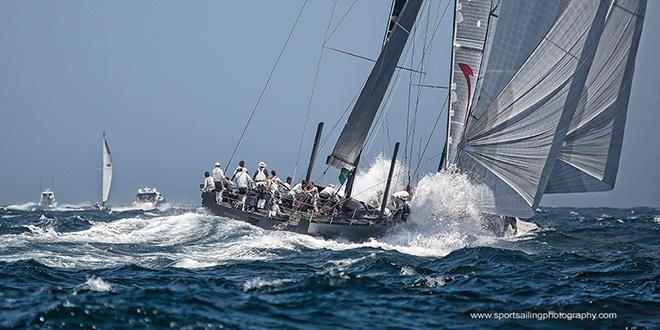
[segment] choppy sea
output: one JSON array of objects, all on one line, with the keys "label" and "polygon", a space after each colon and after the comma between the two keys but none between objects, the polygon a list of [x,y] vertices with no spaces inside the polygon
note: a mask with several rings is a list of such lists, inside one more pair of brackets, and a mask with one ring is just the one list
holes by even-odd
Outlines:
[{"label": "choppy sea", "polygon": [[[586,209],[542,208],[534,220],[540,227],[538,231],[507,238],[472,233],[455,226],[420,226],[413,224],[381,239],[360,244],[315,238],[291,233],[266,231],[235,220],[206,215],[201,210],[180,208],[149,212],[133,210],[102,212],[74,208],[40,212],[24,205],[0,208],[0,328],[122,328],[476,328],[660,328],[660,210],[648,208],[622,209],[596,208]],[[606,313],[606,319],[577,320],[587,313]],[[492,313],[500,319],[477,319],[472,313]],[[571,320],[561,319],[560,314],[573,315]]]}]

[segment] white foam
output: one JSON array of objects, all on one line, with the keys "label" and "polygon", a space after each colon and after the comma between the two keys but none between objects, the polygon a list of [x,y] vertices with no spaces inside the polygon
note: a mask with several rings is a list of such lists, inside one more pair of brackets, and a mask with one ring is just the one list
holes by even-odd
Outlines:
[{"label": "white foam", "polygon": [[413,268],[412,268],[408,266],[402,266],[400,270],[400,275],[403,276],[411,276],[416,274],[416,273]]},{"label": "white foam", "polygon": [[112,286],[99,277],[91,277],[86,280],[86,282],[79,287],[79,290],[87,290],[101,292],[105,292],[110,291],[112,290]]},{"label": "white foam", "polygon": [[[44,208],[44,210],[51,211],[63,212],[70,211],[81,211],[85,210],[85,208],[89,206],[88,204],[81,203],[77,204],[60,204],[57,206],[48,208]],[[35,211],[40,209],[39,203],[30,202],[22,204],[9,205],[4,208],[8,210],[21,211]]]},{"label": "white foam", "polygon": [[245,292],[249,291],[256,290],[263,288],[269,288],[276,287],[280,286],[285,283],[294,281],[290,279],[278,279],[270,280],[264,279],[260,277],[256,277],[248,280],[244,284],[244,290]]},{"label": "white foam", "polygon": [[[170,260],[165,266],[185,268],[202,268],[215,266],[238,260],[268,260],[278,258],[282,251],[298,251],[311,249],[346,250],[369,247],[381,250],[394,250],[411,255],[437,257],[444,256],[455,250],[465,247],[497,244],[500,240],[482,229],[482,221],[477,203],[481,188],[469,185],[468,178],[454,171],[429,174],[420,181],[411,203],[411,214],[408,222],[384,237],[359,243],[317,238],[289,232],[263,230],[240,221],[195,213],[189,213],[148,218],[132,217],[109,222],[92,222],[90,227],[80,231],[62,233],[46,222],[38,225],[28,225],[29,232],[17,234],[1,235],[0,250],[4,247],[21,247],[21,254],[0,256],[0,260],[9,261],[32,259],[52,267],[79,267],[86,268],[107,267],[126,264],[135,264],[145,267],[164,266],[162,260]],[[366,256],[330,262],[330,268],[338,269],[381,252],[377,251]],[[385,158],[372,162],[372,167],[365,171],[367,177],[377,172],[373,167],[382,167]],[[55,247],[66,245],[66,249],[43,249],[44,244],[51,244]],[[141,247],[127,254],[125,245],[136,245]],[[30,249],[31,246],[42,247]],[[107,246],[120,245],[114,248]]]},{"label": "white foam", "polygon": [[446,284],[446,280],[444,278],[440,277],[435,277],[427,276],[415,283],[415,286],[425,286],[431,288],[441,287],[445,285]]},{"label": "white foam", "polygon": [[[383,196],[378,194],[379,190],[382,193],[385,189],[387,179],[389,172],[389,168],[391,164],[391,160],[379,153],[372,161],[369,166],[359,170],[354,183],[352,197],[367,202],[374,200],[380,202]],[[405,189],[407,168],[401,162],[397,161],[395,167],[391,189],[391,193]]]},{"label": "white foam", "polygon": [[9,205],[4,208],[8,210],[23,211],[32,211],[38,208],[38,204],[33,202],[29,202],[27,203],[22,204],[10,205]]}]

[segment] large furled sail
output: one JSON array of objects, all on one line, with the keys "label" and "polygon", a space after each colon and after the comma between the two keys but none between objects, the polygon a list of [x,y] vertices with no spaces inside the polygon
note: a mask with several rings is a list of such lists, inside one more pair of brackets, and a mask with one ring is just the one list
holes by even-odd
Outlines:
[{"label": "large furled sail", "polygon": [[337,168],[353,169],[362,149],[367,136],[390,82],[422,4],[423,0],[407,0],[403,6],[391,31],[386,37],[386,42],[360,94],[331,154],[326,163]]},{"label": "large furled sail", "polygon": [[[501,6],[497,15],[500,19],[489,30],[485,39],[492,49],[484,51],[486,58],[480,61],[488,68],[490,56],[514,62],[500,66],[510,69],[521,63],[515,73],[507,73],[511,77],[495,83],[492,91],[486,80],[479,83],[481,89],[470,93],[479,96],[478,102],[484,105],[465,105],[467,113],[473,107],[479,111],[464,114],[465,122],[463,132],[454,136],[448,154],[452,152],[452,143],[455,148],[455,161],[448,159],[478,183],[486,185],[489,189],[481,199],[483,211],[508,216],[531,217],[539,203],[585,86],[587,76],[603,31],[610,4],[606,1],[590,0],[576,0],[560,4],[553,3],[554,10],[545,11],[546,15],[554,16],[561,11],[551,24],[532,29],[524,38],[535,39],[537,43],[528,54],[524,51],[534,42],[519,43],[519,49],[508,49],[506,45],[496,44],[493,40],[500,34],[520,34],[523,27],[511,23],[510,19],[519,19],[527,15],[540,15],[546,10],[539,3],[526,6]],[[456,83],[456,95],[460,100],[458,78],[453,78],[452,84]],[[521,10],[528,7],[537,10],[536,14]],[[494,61],[491,70],[498,70]],[[511,56],[502,52],[513,51]]]},{"label": "large furled sail", "polygon": [[104,133],[102,141],[103,157],[102,190],[102,203],[106,203],[108,200],[111,186],[112,176],[112,163],[110,151],[108,145],[106,138]]},{"label": "large furled sail", "polygon": [[586,80],[586,85],[582,94],[566,137],[545,191],[547,193],[567,193],[611,190],[615,184],[622,145],[626,115],[635,64],[635,59],[643,24],[646,5],[646,0],[618,0],[613,2],[608,12],[606,25],[596,52],[593,64]]},{"label": "large furled sail", "polygon": [[454,30],[452,53],[452,69],[450,75],[451,82],[446,150],[444,164],[454,163],[456,157],[458,144],[463,133],[472,100],[474,96],[485,48],[488,29],[491,19],[495,17],[491,12],[492,0],[475,0],[473,1],[457,1],[455,5]]}]

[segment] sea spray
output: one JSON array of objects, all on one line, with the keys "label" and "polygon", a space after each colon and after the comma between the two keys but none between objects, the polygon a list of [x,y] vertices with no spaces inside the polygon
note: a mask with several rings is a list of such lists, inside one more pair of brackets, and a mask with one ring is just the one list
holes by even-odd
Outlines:
[{"label": "sea spray", "polygon": [[482,193],[484,188],[473,184],[468,180],[467,176],[455,170],[450,170],[428,174],[419,181],[410,204],[411,208],[411,213],[406,224],[395,230],[380,240],[396,247],[398,251],[416,255],[439,256],[445,255],[457,249],[469,246],[493,244],[495,237],[484,229],[482,216],[478,206],[479,197]]},{"label": "sea spray", "polygon": [[[382,197],[382,193],[385,189],[387,179],[391,160],[380,153],[373,159],[367,167],[359,169],[354,183],[352,197],[364,201],[375,201],[379,202]],[[399,191],[404,189],[407,183],[406,179],[407,167],[399,161],[396,161],[392,183],[391,192]]]}]

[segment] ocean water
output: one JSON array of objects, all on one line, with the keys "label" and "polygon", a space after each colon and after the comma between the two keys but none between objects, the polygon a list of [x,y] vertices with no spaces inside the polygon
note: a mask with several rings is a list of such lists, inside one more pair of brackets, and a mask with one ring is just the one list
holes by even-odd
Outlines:
[{"label": "ocean water", "polygon": [[[660,210],[648,208],[622,209],[569,209],[563,208],[541,209],[535,220],[542,228],[535,232],[509,238],[498,238],[457,226],[422,226],[419,220],[383,238],[360,244],[320,239],[292,233],[265,231],[238,221],[203,214],[200,210],[177,208],[153,212],[130,210],[112,213],[80,210],[38,211],[25,206],[0,207],[0,328],[302,328],[503,328],[659,328],[660,321]],[[470,313],[508,313],[616,313],[616,319],[596,320],[474,319]]]}]

